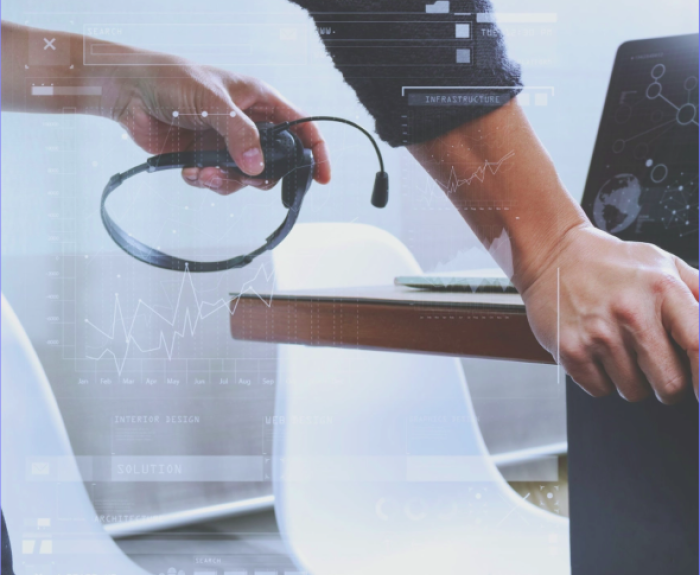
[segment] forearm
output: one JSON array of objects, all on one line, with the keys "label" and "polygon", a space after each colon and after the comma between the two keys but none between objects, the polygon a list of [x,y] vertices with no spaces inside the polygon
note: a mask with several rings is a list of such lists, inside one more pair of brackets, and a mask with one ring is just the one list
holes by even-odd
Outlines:
[{"label": "forearm", "polygon": [[[112,117],[119,105],[119,100],[128,98],[128,85],[137,83],[139,77],[167,77],[179,73],[175,64],[186,61],[170,56],[99,40],[103,53],[100,58],[105,65],[84,65],[85,37],[81,35],[31,28],[2,21],[2,110],[41,113],[56,113],[68,109],[82,113]],[[110,59],[121,64],[126,56],[138,59],[139,66],[110,66]],[[54,91],[49,95],[35,92],[32,87],[53,87]],[[165,57],[171,66],[148,66],[149,62],[156,64]],[[59,65],[53,57],[59,49],[63,56]]]},{"label": "forearm", "polygon": [[[31,28],[7,22],[2,22],[2,108],[6,111],[38,112],[49,113],[60,111],[64,108],[76,108],[84,105],[78,95],[55,96],[51,97],[32,96],[32,86],[47,86],[69,82],[73,85],[82,85],[82,38],[77,35]],[[68,65],[47,65],[52,54],[57,48],[68,52],[73,69]],[[47,46],[30,53],[30,44]],[[42,58],[44,51],[47,59]]]},{"label": "forearm", "polygon": [[512,102],[483,117],[462,126],[428,143],[410,146],[409,150],[439,184],[463,217],[506,272],[512,273],[515,285],[521,290],[531,283],[545,263],[553,257],[559,244],[567,231],[588,222],[583,212],[566,191],[548,155],[537,138],[516,101]]}]

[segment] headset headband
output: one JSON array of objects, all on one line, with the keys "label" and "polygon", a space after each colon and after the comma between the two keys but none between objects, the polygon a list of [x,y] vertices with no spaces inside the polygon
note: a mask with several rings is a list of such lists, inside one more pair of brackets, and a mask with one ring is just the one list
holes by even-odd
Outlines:
[{"label": "headset headband", "polygon": [[376,207],[384,207],[388,200],[388,176],[385,171],[380,151],[372,136],[360,126],[350,121],[332,117],[312,117],[275,125],[267,123],[258,125],[266,169],[255,179],[282,180],[282,203],[289,210],[283,222],[266,240],[265,244],[250,253],[221,261],[203,262],[187,260],[170,255],[149,246],[129,234],[114,222],[106,208],[106,200],[125,180],[144,172],[150,173],[193,166],[229,168],[244,175],[226,150],[165,153],[149,158],[145,163],[112,176],[103,190],[100,207],[101,219],[109,235],[120,248],[133,257],[152,266],[175,271],[206,272],[222,271],[246,266],[261,254],[274,248],[286,238],[296,222],[305,196],[313,180],[314,162],[311,150],[304,148],[300,139],[288,129],[293,125],[317,120],[334,121],[352,125],[361,131],[372,141],[380,163],[380,171],[376,176],[372,202]]}]

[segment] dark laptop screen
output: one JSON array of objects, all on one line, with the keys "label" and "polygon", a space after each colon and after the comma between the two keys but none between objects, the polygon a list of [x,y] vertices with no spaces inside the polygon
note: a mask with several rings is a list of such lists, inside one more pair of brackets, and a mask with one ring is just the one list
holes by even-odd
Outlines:
[{"label": "dark laptop screen", "polygon": [[653,243],[679,256],[693,265],[698,264],[698,34],[628,42],[618,49],[582,203],[583,208],[596,226],[622,239]]}]

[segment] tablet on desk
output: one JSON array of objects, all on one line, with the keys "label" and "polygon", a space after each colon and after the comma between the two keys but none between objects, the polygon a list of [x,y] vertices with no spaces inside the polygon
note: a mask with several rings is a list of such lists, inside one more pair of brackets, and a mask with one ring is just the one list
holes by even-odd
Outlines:
[{"label": "tablet on desk", "polygon": [[397,276],[394,281],[395,285],[435,291],[462,291],[478,293],[517,293],[516,289],[502,270],[498,268],[488,268],[484,269],[420,275],[416,276]]}]

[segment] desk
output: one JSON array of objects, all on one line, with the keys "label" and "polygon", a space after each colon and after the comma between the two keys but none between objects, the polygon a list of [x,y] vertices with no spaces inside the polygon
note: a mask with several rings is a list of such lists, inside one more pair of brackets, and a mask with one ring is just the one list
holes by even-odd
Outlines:
[{"label": "desk", "polygon": [[553,364],[553,358],[537,342],[528,324],[522,299],[518,294],[498,294],[426,291],[397,286],[368,287],[258,294],[254,293],[232,294],[231,309],[231,333],[234,339],[265,342],[376,350],[439,354],[452,356],[489,358]]}]

